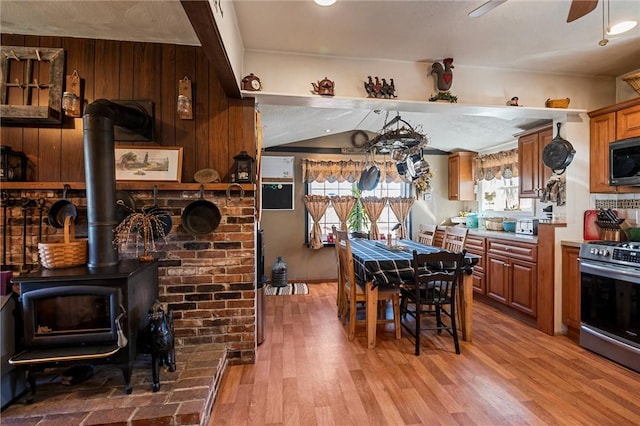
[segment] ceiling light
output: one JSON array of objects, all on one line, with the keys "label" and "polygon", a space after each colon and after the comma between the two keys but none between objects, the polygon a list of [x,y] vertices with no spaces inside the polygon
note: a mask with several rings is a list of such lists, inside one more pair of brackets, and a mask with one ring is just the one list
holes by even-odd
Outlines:
[{"label": "ceiling light", "polygon": [[315,3],[321,6],[329,6],[333,5],[336,1],[337,0],[314,0]]},{"label": "ceiling light", "polygon": [[607,34],[610,35],[617,35],[623,33],[632,29],[637,25],[637,21],[623,21],[607,28]]}]

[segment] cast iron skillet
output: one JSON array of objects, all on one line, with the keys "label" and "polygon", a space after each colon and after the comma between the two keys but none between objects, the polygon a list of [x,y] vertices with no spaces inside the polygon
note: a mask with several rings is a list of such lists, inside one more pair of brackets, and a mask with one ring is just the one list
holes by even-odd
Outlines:
[{"label": "cast iron skillet", "polygon": [[558,175],[562,174],[572,161],[576,151],[575,150],[570,142],[560,136],[560,131],[561,123],[557,123],[558,132],[555,138],[548,144],[545,147],[542,154],[542,158],[545,165],[554,171]]},{"label": "cast iron skillet", "polygon": [[73,220],[75,220],[77,216],[77,208],[72,202],[66,199],[67,192],[70,188],[70,184],[65,184],[63,188],[63,198],[57,201],[49,208],[48,217],[48,223],[56,229],[63,229],[64,227],[65,218],[70,215]]},{"label": "cast iron skillet", "polygon": [[200,199],[192,202],[185,207],[181,215],[182,225],[187,232],[193,235],[205,235],[214,231],[219,225],[221,218],[221,214],[217,206],[204,198],[204,185],[201,185],[200,194]]}]

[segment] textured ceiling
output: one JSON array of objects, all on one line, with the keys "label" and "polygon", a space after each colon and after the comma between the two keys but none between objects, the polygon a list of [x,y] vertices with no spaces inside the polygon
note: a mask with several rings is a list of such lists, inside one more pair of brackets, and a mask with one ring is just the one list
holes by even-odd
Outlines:
[{"label": "textured ceiling", "polygon": [[[611,36],[605,48],[597,45],[602,36],[602,0],[595,11],[571,23],[565,23],[571,0],[509,0],[482,17],[470,19],[467,14],[485,0],[405,0],[383,1],[341,0],[331,7],[318,7],[310,0],[277,1],[265,0],[211,1],[212,5],[220,4],[223,11],[234,7],[245,49],[279,51],[320,55],[432,62],[453,55],[458,66],[477,66],[568,74],[618,76],[640,68],[640,26],[621,36]],[[49,35],[196,45],[200,43],[179,1],[67,1],[63,0],[31,1],[1,0],[0,5],[0,29],[3,33]],[[376,131],[384,124],[384,117],[376,116],[365,103],[330,109],[290,103],[263,101],[261,106],[266,147],[322,135],[329,126],[332,133],[357,129]],[[501,110],[487,111],[443,120],[440,111],[415,111],[399,108],[404,119],[427,130],[428,135],[442,147],[481,149],[513,139],[513,134],[538,123],[540,116],[504,117]],[[623,18],[640,20],[640,0],[610,0],[611,23]]]}]

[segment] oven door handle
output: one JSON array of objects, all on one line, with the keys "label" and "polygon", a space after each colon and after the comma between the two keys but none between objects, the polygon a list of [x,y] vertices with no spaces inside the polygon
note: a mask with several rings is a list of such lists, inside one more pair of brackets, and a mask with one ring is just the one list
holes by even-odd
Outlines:
[{"label": "oven door handle", "polygon": [[635,283],[640,283],[640,272],[634,268],[628,267],[622,267],[611,264],[602,265],[591,262],[582,261],[580,264],[580,272],[596,275],[606,276],[614,279],[623,280]]}]

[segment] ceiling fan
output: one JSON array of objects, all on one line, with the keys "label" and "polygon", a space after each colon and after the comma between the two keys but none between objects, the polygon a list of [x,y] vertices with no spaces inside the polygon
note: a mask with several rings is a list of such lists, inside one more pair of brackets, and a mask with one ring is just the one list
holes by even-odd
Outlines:
[{"label": "ceiling fan", "polygon": [[[594,10],[597,6],[599,0],[572,0],[567,19],[567,24],[584,16]],[[479,17],[487,13],[508,0],[489,0],[468,14],[471,17]]]}]

